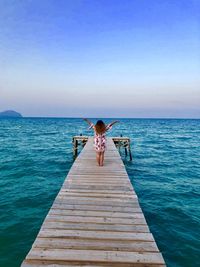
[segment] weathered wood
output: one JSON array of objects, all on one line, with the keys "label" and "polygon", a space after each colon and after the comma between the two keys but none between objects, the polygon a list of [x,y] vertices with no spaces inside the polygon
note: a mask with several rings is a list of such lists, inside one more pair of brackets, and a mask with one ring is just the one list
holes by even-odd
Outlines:
[{"label": "weathered wood", "polygon": [[147,241],[145,242],[153,241],[153,237],[151,233],[147,233],[123,232],[124,233],[118,232],[110,231],[99,231],[93,230],[95,231],[81,230],[72,230],[52,229],[46,229],[42,228],[39,233],[37,237],[43,237],[43,238],[47,237],[51,238],[49,237],[72,238],[78,239],[81,238],[92,239],[99,240],[97,239],[110,240],[119,240],[124,239],[122,240],[137,241]]},{"label": "weathered wood", "polygon": [[52,215],[48,214],[45,221],[49,220],[54,221],[71,222],[75,223],[80,222],[84,222],[88,223],[89,222],[98,224],[124,224],[128,225],[139,224],[146,224],[146,222],[144,218],[120,218],[102,217],[92,217],[86,216],[88,217],[80,216],[73,216],[55,215],[57,214]]},{"label": "weathered wood", "polygon": [[[96,165],[95,154],[93,147],[92,137],[88,141],[72,166],[62,187],[45,219],[34,243],[26,258],[22,264],[22,267],[44,267],[85,266],[96,267],[101,266],[130,267],[165,267],[165,263],[152,235],[150,232],[144,216],[138,202],[137,196],[130,182],[126,170],[118,152],[111,137],[107,139],[107,150],[105,156],[105,164],[102,168]],[[74,139],[74,154],[77,154],[77,138]],[[80,141],[83,142],[86,137],[81,137]],[[127,145],[126,149],[130,149]]]},{"label": "weathered wood", "polygon": [[[69,184],[80,184],[87,185],[87,184],[94,185],[95,184],[100,185],[104,185],[104,187],[106,182],[106,185],[112,186],[112,185],[114,186],[119,185],[119,181],[114,181],[116,180],[110,181],[108,182],[107,180],[91,179],[79,180],[81,179],[68,179],[66,183],[64,184],[68,187]],[[123,186],[131,186],[130,182],[128,181],[122,181],[124,180],[120,181]]]},{"label": "weathered wood", "polygon": [[[99,184],[94,185],[86,184],[88,185],[70,184],[69,183],[68,188],[77,189],[77,188],[88,189],[92,189],[97,190],[95,189],[103,190],[105,189],[105,185],[97,185]],[[124,185],[120,186],[121,185],[116,186],[112,186],[106,185],[106,188],[112,190],[122,190],[120,189],[126,190],[130,190],[130,187],[128,186],[122,186]]]},{"label": "weathered wood", "polygon": [[84,196],[91,197],[99,197],[112,198],[112,199],[116,198],[119,199],[117,198],[128,199],[135,199],[134,196],[135,195],[126,194],[122,195],[124,194],[111,194],[95,193],[86,193],[76,192],[78,193],[72,192],[61,192],[61,195],[68,196],[75,196],[86,197]]},{"label": "weathered wood", "polygon": [[67,238],[69,239],[49,238],[37,238],[34,244],[34,247],[47,248],[61,248],[65,249],[70,248],[82,249],[82,250],[86,249],[103,250],[116,251],[114,250],[127,251],[133,251],[144,252],[142,251],[158,252],[158,249],[155,243],[156,242],[135,242],[124,240],[113,240],[111,241],[107,240],[103,240],[73,239]]},{"label": "weathered wood", "polygon": [[93,193],[104,194],[115,195],[119,195],[123,194],[128,195],[130,194],[131,195],[136,193],[133,191],[127,190],[129,191],[115,190],[108,190],[106,189],[102,191],[103,190],[96,190],[80,189],[73,189],[66,187],[62,187],[61,191],[62,190],[66,191],[64,192],[78,193],[76,192],[89,193]]},{"label": "weathered wood", "polygon": [[69,263],[69,261],[65,262],[67,261],[55,260],[53,262],[56,264],[52,264],[52,261],[46,260],[45,261],[37,260],[27,260],[26,263],[24,263],[23,267],[75,267],[73,266],[80,267],[112,267],[110,266],[119,267],[165,267],[165,265],[161,264],[150,264],[152,265],[141,263],[124,263],[126,262],[120,263],[116,263],[112,264],[109,262],[98,262],[100,263],[94,262],[89,262],[85,261],[80,263],[81,262],[72,261],[74,262]]},{"label": "weathered wood", "polygon": [[52,222],[50,221],[45,223],[43,227],[42,226],[43,230],[52,229],[71,230],[85,230],[86,228],[90,231],[94,231],[92,230],[99,231],[112,231],[127,232],[146,233],[150,231],[146,225],[131,225],[115,224],[117,225],[105,224],[86,223],[78,222],[80,223],[61,222]]},{"label": "weathered wood", "polygon": [[107,251],[85,250],[75,250],[69,249],[71,250],[59,249],[52,249],[34,248],[29,255],[29,259],[35,260],[39,259],[44,260],[54,260],[73,261],[77,261],[77,258],[81,262],[87,261],[90,262],[105,262],[116,263],[120,262],[121,263],[126,262],[130,263],[134,262],[134,263],[163,264],[163,259],[160,253],[156,252],[152,253],[153,252],[138,252],[116,251]]},{"label": "weathered wood", "polygon": [[90,198],[72,197],[67,197],[58,195],[55,200],[55,203],[59,203],[62,201],[66,203],[67,204],[82,204],[87,205],[85,204],[94,205],[108,205],[124,207],[134,207],[132,206],[136,203],[138,203],[138,201],[137,199],[133,199],[130,201],[118,201],[106,199],[100,199],[102,198],[97,199],[94,199],[93,197],[92,202]]},{"label": "weathered wood", "polygon": [[75,210],[71,210],[55,209],[51,209],[49,213],[51,215],[60,215],[73,216],[77,216],[102,217],[107,217],[116,218],[114,217],[121,218],[143,218],[144,216],[142,212],[141,211],[137,213],[122,213],[118,212],[102,211],[91,211]]},{"label": "weathered wood", "polygon": [[141,212],[141,210],[139,206],[139,204],[137,204],[130,208],[128,207],[111,206],[92,205],[75,205],[77,204],[71,205],[65,204],[61,202],[60,204],[56,203],[53,204],[52,209],[56,209],[54,208],[60,209],[64,209],[68,210],[68,209],[72,210],[76,210],[97,211],[101,211],[122,212],[128,213],[135,212]]}]

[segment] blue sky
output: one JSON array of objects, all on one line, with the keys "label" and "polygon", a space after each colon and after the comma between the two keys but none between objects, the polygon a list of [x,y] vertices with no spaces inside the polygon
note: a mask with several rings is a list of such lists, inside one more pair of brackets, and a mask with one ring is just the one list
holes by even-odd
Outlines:
[{"label": "blue sky", "polygon": [[53,0],[33,1],[29,0],[13,1],[0,0],[0,109],[14,109],[22,113],[26,116],[52,116],[65,117],[70,116],[81,117],[85,116],[92,117],[177,117],[200,118],[200,3],[196,0],[111,0],[107,1],[101,0]]}]

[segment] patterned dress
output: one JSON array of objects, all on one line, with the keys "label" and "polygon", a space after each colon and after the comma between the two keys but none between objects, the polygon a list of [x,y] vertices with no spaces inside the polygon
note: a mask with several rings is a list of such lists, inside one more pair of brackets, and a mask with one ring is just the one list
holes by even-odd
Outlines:
[{"label": "patterned dress", "polygon": [[[102,133],[103,134],[98,134],[95,130],[95,127],[93,123],[90,127],[94,129],[94,147],[96,152],[104,152],[106,148],[106,132]],[[112,127],[109,123],[106,127],[106,131],[110,130]]]}]

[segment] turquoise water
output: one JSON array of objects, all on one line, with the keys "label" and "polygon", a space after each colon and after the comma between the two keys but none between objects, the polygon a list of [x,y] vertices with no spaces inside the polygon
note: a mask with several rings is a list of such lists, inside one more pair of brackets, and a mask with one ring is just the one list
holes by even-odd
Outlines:
[{"label": "turquoise water", "polygon": [[[123,119],[120,124],[116,125],[109,135],[121,135],[131,137],[134,161],[131,163],[122,156],[131,180],[139,197],[140,203],[151,230],[161,251],[169,267],[193,267],[200,266],[200,144],[200,120],[177,120],[145,119]],[[0,262],[1,267],[18,267],[29,250],[44,219],[72,164],[72,148],[71,139],[73,135],[82,134],[91,134],[82,120],[78,119],[27,119],[0,119],[0,126]]]}]

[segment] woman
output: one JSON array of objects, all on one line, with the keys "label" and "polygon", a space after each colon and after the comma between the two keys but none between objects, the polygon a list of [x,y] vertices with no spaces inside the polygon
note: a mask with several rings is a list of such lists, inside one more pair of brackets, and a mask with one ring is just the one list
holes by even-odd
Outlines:
[{"label": "woman", "polygon": [[113,125],[119,121],[114,121],[111,123],[107,125],[101,120],[98,120],[95,125],[90,121],[89,120],[84,118],[85,121],[90,125],[89,129],[93,128],[94,132],[94,143],[96,154],[96,156],[97,162],[99,166],[103,166],[104,158],[104,154],[106,147],[106,131],[107,131],[112,128],[112,124]]}]

